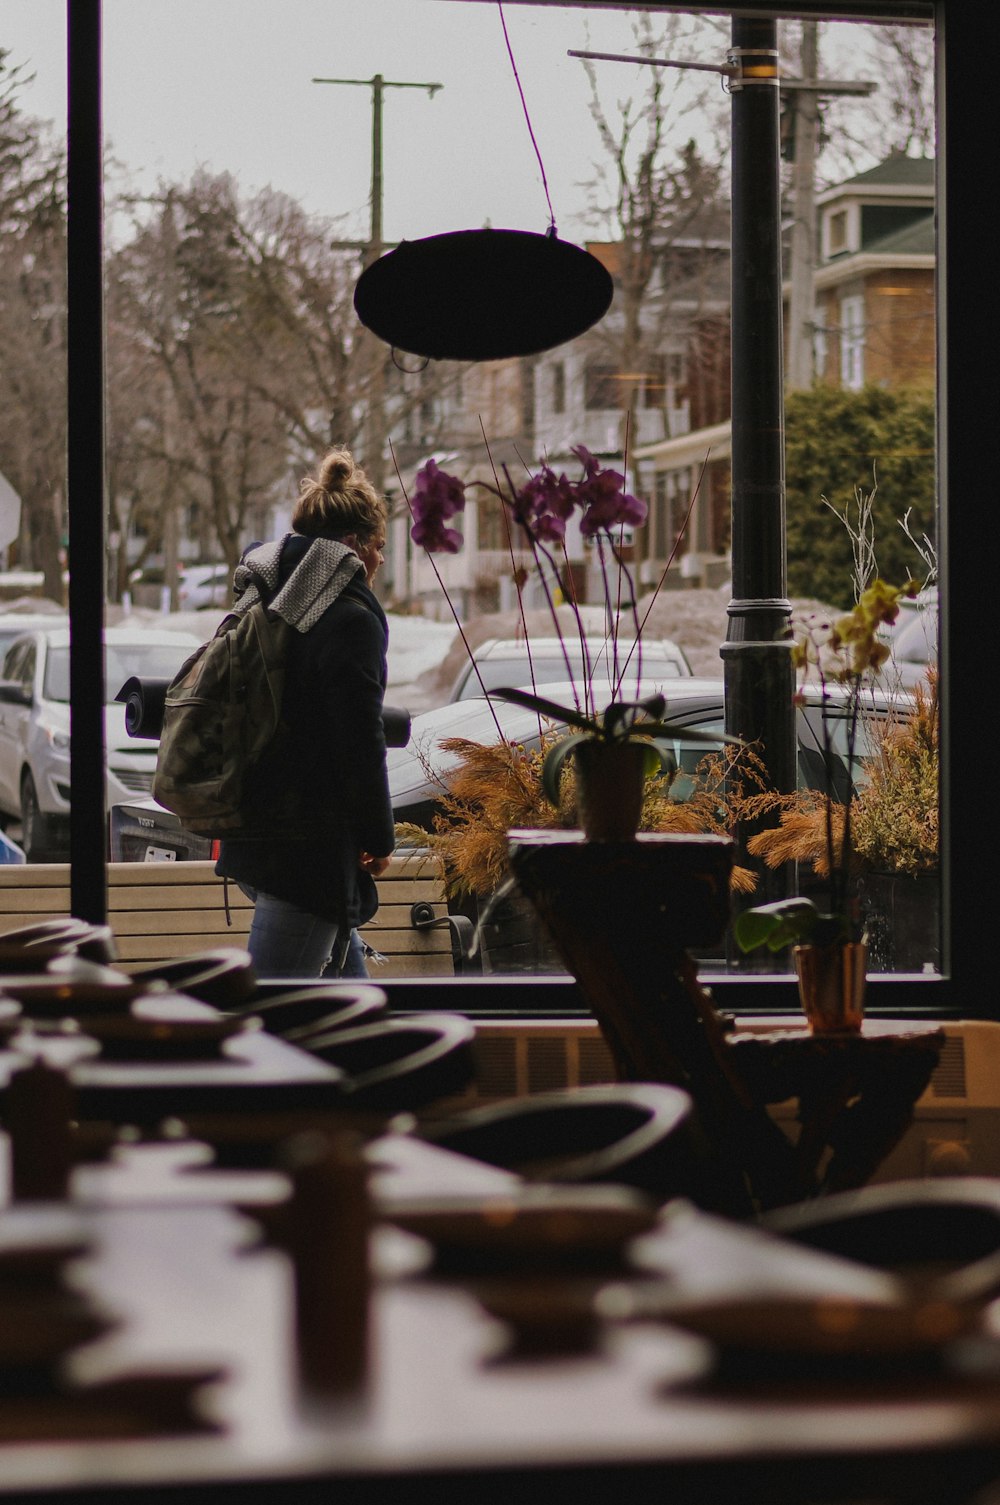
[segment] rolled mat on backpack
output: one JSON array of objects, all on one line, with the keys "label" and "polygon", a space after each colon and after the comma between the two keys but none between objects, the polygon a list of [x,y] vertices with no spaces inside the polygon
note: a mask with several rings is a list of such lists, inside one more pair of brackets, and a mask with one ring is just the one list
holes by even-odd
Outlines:
[{"label": "rolled mat on backpack", "polygon": [[[162,731],[166,692],[171,682],[167,679],[143,679],[133,675],[122,686],[114,698],[125,705],[125,724],[127,735],[135,738],[158,739]],[[409,741],[411,725],[410,713],[405,709],[384,705],[382,715],[386,744],[390,747],[405,747]]]},{"label": "rolled mat on backpack", "polygon": [[136,738],[159,739],[162,729],[166,692],[172,680],[167,679],[142,679],[133,675],[123,685],[115,696],[116,702],[123,702],[125,707],[125,726],[128,736]]}]

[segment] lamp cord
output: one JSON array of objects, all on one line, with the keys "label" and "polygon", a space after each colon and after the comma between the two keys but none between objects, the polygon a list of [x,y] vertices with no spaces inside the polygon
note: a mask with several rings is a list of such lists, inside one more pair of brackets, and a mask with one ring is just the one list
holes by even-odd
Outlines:
[{"label": "lamp cord", "polygon": [[520,97],[530,139],[538,161],[549,212],[549,236],[556,237],[556,222],[543,161],[534,132],[509,37],[502,0],[498,0],[498,8],[505,41],[514,77]]}]

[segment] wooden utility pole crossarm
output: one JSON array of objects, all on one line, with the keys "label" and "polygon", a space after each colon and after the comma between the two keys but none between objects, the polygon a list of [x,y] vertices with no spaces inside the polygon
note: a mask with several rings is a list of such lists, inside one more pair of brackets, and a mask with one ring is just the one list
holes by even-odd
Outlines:
[{"label": "wooden utility pole crossarm", "polygon": [[[369,240],[364,250],[363,260],[366,267],[379,258],[384,250],[383,231],[383,194],[382,127],[384,91],[390,88],[416,88],[426,90],[430,98],[444,86],[439,82],[388,81],[380,73],[366,79],[313,77],[312,83],[366,87],[372,90],[372,151]],[[366,470],[373,485],[381,494],[385,488],[385,452],[386,428],[383,354],[380,341],[373,337],[371,380],[368,398],[368,427],[364,457]]]}]

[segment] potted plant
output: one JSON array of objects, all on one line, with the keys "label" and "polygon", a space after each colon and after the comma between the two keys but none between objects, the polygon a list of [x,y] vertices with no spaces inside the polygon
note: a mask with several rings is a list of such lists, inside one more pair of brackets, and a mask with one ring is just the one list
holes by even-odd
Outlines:
[{"label": "potted plant", "polygon": [[[603,467],[582,445],[574,451],[582,470],[576,481],[544,464],[517,487],[506,468],[488,488],[502,505],[520,604],[526,579],[514,566],[514,539],[528,546],[557,638],[563,644],[572,703],[561,704],[524,688],[499,688],[483,695],[527,707],[537,714],[541,748],[537,753],[505,741],[498,722],[496,743],[486,745],[455,738],[442,745],[458,757],[431,834],[398,828],[404,840],[422,840],[442,856],[448,889],[484,898],[502,892],[508,877],[507,832],[515,828],[581,828],[589,841],[630,841],[638,830],[727,835],[731,818],[726,791],[735,789],[732,749],[718,755],[719,737],[663,720],[668,706],[662,694],[628,700],[623,687],[641,682],[644,617],[639,620],[633,585],[622,550],[623,531],[644,521],[647,504],[626,492],[623,474]],[[407,498],[413,520],[411,538],[426,550],[463,639],[462,627],[433,556],[461,548],[461,533],[451,523],[465,505],[466,484],[430,460],[418,471],[413,496]],[[610,697],[603,706],[588,650],[588,631],[574,591],[565,545],[567,522],[575,516],[583,536],[592,541],[603,585],[607,640],[602,667]],[[716,750],[716,760],[696,779],[686,781],[684,801],[670,797],[670,782],[677,769],[667,743],[682,734],[686,740],[709,742]],[[733,886],[753,889],[754,874],[744,867],[734,872]],[[581,654],[585,672],[574,676],[568,642]],[[561,602],[570,607],[572,625],[568,638]],[[528,663],[531,672],[531,643],[522,608]],[[751,758],[747,776],[763,782]]]},{"label": "potted plant", "polygon": [[[852,611],[833,622],[811,617],[803,623],[793,651],[797,667],[807,676],[816,675],[821,691],[821,727],[822,787],[783,795],[765,793],[756,804],[758,812],[779,811],[778,824],[751,837],[746,849],[775,868],[791,860],[808,861],[827,887],[824,907],[803,894],[745,910],[734,919],[734,938],[745,953],[765,946],[772,954],[791,946],[806,1015],[814,1030],[860,1029],[867,968],[866,930],[856,886],[857,828],[871,830],[872,795],[864,805],[856,787],[859,725],[864,714],[866,692],[891,652],[880,630],[895,620],[901,599],[915,595],[920,585],[913,579],[896,588],[877,578],[862,591]],[[843,748],[836,747],[838,729],[843,735]]]},{"label": "potted plant", "polygon": [[[487,486],[503,504],[513,566],[515,534],[527,542],[559,642],[563,645],[567,679],[573,690],[573,705],[560,705],[531,691],[514,688],[482,689],[486,696],[523,705],[554,724],[572,727],[568,735],[550,741],[542,767],[542,788],[553,806],[560,806],[560,776],[569,759],[574,760],[577,783],[577,813],[584,832],[591,840],[623,840],[634,836],[640,823],[645,779],[653,772],[674,773],[670,755],[660,742],[678,736],[677,724],[664,724],[665,698],[661,695],[626,701],[621,693],[629,672],[642,677],[642,622],[638,619],[633,582],[621,548],[624,531],[645,521],[647,504],[627,492],[623,474],[605,467],[582,445],[573,450],[583,469],[576,481],[544,464],[518,488],[504,467],[504,485]],[[595,682],[587,647],[588,636],[574,590],[565,545],[567,522],[576,515],[581,535],[595,546],[605,597],[611,700],[599,710]],[[462,536],[449,522],[465,506],[465,482],[443,471],[432,458],[418,472],[410,509],[413,516],[412,538],[432,556],[439,552],[456,552]],[[557,603],[561,598],[569,603],[585,669],[580,681],[575,677]],[[719,739],[688,729],[685,736],[714,743]],[[525,579],[515,570],[520,603]],[[532,673],[530,637],[525,628],[529,669]],[[452,608],[460,633],[463,626]]]}]

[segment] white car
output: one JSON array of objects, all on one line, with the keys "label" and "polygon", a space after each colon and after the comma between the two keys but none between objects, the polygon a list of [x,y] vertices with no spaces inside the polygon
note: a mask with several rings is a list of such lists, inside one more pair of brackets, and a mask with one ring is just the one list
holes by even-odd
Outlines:
[{"label": "white car", "polygon": [[185,611],[227,607],[231,600],[232,570],[224,563],[187,566],[180,571],[178,590],[178,610]]},{"label": "white car", "polygon": [[[459,764],[459,755],[442,747],[444,740],[457,737],[487,744],[502,739],[537,749],[544,727],[558,733],[564,724],[540,718],[536,712],[499,700],[486,701],[482,696],[439,707],[413,717],[410,742],[404,749],[390,749],[387,756],[389,786],[395,819],[432,829],[447,775]],[[724,682],[693,677],[645,687],[650,694],[660,688],[668,701],[663,720],[678,723],[677,737],[670,747],[679,769],[692,773],[706,752],[705,743],[684,736],[686,728],[719,736],[720,744],[724,728]],[[821,693],[815,685],[804,688],[804,702],[796,711],[799,783],[824,787]],[[913,700],[904,690],[893,694],[873,688],[865,693],[855,756],[862,759],[868,750],[866,726],[869,716],[879,719],[907,711]],[[833,775],[839,798],[846,788],[846,718],[834,711],[830,718],[836,762]],[[558,705],[572,704],[573,684],[546,685],[542,693]],[[834,706],[845,697],[841,686],[831,686],[829,693]]]},{"label": "white car", "polygon": [[[70,791],[69,629],[25,632],[7,650],[0,672],[0,815],[21,822],[21,842],[29,861],[56,860],[68,852]],[[150,790],[156,757],[157,742],[133,740],[125,732],[124,707],[113,698],[128,677],[171,678],[201,640],[191,633],[117,627],[105,632],[105,728],[107,767],[106,790],[109,805]]]},{"label": "white car", "polygon": [[19,637],[29,632],[50,630],[68,627],[68,614],[64,611],[59,613],[51,612],[0,612],[0,665],[13,642]]},{"label": "white car", "polygon": [[489,639],[473,651],[473,660],[464,665],[448,698],[450,703],[477,697],[501,687],[543,685],[572,680],[579,687],[590,681],[599,700],[611,700],[614,678],[623,679],[620,692],[627,698],[654,691],[665,679],[690,678],[693,672],[680,646],[668,639],[641,639],[641,652],[635,649],[633,637],[623,633],[616,646],[608,636],[588,635],[584,640],[589,675],[585,670],[584,651],[579,637],[568,631],[563,641],[556,637],[532,637],[529,644],[523,639]]},{"label": "white car", "polygon": [[928,600],[918,609],[906,613],[904,623],[894,635],[891,643],[892,657],[884,673],[892,681],[906,688],[912,688],[925,681],[928,669],[938,663],[939,609],[935,591],[934,597]]}]

